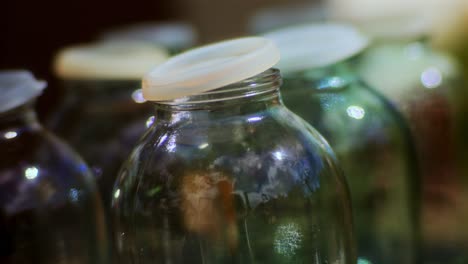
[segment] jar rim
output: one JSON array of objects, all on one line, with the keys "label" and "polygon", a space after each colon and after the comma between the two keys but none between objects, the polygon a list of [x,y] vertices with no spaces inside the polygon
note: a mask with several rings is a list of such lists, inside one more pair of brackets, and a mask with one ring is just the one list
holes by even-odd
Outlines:
[{"label": "jar rim", "polygon": [[197,105],[215,102],[224,102],[224,101],[254,97],[265,94],[272,93],[277,93],[282,82],[280,71],[275,68],[271,68],[263,72],[254,76],[235,83],[224,86],[216,89],[193,95],[191,95],[171,100],[166,100],[156,101],[155,103],[159,105],[170,105],[174,106],[189,105]]}]

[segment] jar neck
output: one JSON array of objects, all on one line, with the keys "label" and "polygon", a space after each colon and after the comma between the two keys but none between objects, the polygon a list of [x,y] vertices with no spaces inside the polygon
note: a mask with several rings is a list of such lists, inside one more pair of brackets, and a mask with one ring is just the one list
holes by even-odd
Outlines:
[{"label": "jar neck", "polygon": [[84,101],[90,100],[97,101],[106,101],[118,99],[121,100],[142,100],[144,99],[135,98],[136,92],[141,91],[141,81],[136,79],[134,80],[110,80],[103,79],[91,80],[77,80],[72,79],[68,80],[62,80],[67,95],[80,97]]},{"label": "jar neck", "polygon": [[285,81],[285,86],[284,90],[287,91],[298,89],[310,89],[319,92],[325,92],[336,91],[348,88],[353,83],[359,81],[358,75],[353,70],[353,68],[355,57],[347,60],[339,62],[335,64],[292,73],[284,77]]},{"label": "jar neck", "polygon": [[[6,112],[0,113],[0,136],[8,137],[12,136],[16,133],[17,134],[22,131],[35,131],[40,129],[41,127],[39,122],[35,111],[33,107],[34,101],[27,102],[28,103],[10,110]],[[10,134],[5,134],[10,132]]]},{"label": "jar neck", "polygon": [[209,112],[213,112],[221,116],[247,114],[250,112],[259,112],[282,104],[279,92],[282,80],[279,71],[275,69],[270,69],[254,77],[214,90],[197,95],[189,96],[170,101],[155,102],[156,116],[157,120],[166,119],[180,119],[181,116],[193,116],[197,113]]}]

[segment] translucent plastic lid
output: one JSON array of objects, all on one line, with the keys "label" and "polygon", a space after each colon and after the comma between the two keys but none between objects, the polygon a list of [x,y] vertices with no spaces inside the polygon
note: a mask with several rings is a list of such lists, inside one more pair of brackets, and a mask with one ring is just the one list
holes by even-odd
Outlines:
[{"label": "translucent plastic lid", "polygon": [[329,0],[329,10],[332,17],[337,20],[354,24],[367,33],[377,38],[396,38],[401,39],[414,38],[418,38],[429,33],[432,26],[436,3],[442,0]]},{"label": "translucent plastic lid", "polygon": [[145,99],[153,101],[162,101],[171,100],[208,91],[241,81],[259,74],[272,67],[279,61],[279,51],[272,42],[264,38],[258,37],[247,37],[217,43],[194,49],[176,56],[149,72],[143,79],[143,92]]},{"label": "translucent plastic lid", "polygon": [[37,80],[30,71],[23,70],[8,70],[4,71],[0,71],[0,90],[2,94],[0,96],[0,112],[5,112],[10,110],[23,104],[40,95],[42,91],[46,86],[46,82]]},{"label": "translucent plastic lid", "polygon": [[281,59],[278,65],[282,72],[289,72],[298,71],[327,66],[349,58],[359,53],[368,46],[369,41],[367,37],[362,34],[352,26],[337,24],[309,24],[286,28],[263,35],[274,42],[281,51]]},{"label": "translucent plastic lid", "polygon": [[108,80],[121,79],[133,79],[137,80],[141,79],[144,74],[152,68],[162,63],[167,60],[169,56],[166,50],[147,43],[124,41],[119,42],[109,42],[75,46],[63,49],[56,57],[55,62],[55,71],[58,76],[63,79],[104,79]]},{"label": "translucent plastic lid", "polygon": [[191,47],[195,45],[197,41],[197,33],[193,26],[189,24],[181,22],[173,22],[171,23],[148,23],[133,25],[110,31],[102,35],[102,39],[107,40],[135,40],[148,42],[166,47],[171,49],[175,48],[179,49],[183,49]]}]

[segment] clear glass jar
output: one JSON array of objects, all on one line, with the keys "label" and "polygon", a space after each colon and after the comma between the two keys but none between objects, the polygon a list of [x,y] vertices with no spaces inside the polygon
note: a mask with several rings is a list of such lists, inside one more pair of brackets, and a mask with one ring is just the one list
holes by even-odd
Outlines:
[{"label": "clear glass jar", "polygon": [[[27,264],[31,263],[50,264],[100,264],[107,263],[107,241],[102,204],[95,185],[94,178],[87,166],[69,147],[46,130],[39,124],[32,106],[32,100],[0,113],[0,263],[9,264]],[[7,92],[1,96],[9,96]],[[19,99],[15,96],[12,100]]]},{"label": "clear glass jar", "polygon": [[268,70],[260,75],[204,93],[155,104],[155,122],[145,134],[121,170],[114,189],[113,210],[120,258],[123,262],[140,263],[337,263],[347,264],[356,263],[353,252],[351,213],[347,186],[331,150],[326,142],[315,130],[284,107],[278,91],[281,80],[278,70]]},{"label": "clear glass jar", "polygon": [[352,69],[351,59],[331,65],[300,71],[292,72],[285,76],[282,91],[283,99],[286,106],[314,126],[329,142],[336,154],[350,186],[358,250],[359,263],[415,263],[415,253],[417,246],[418,214],[417,189],[419,185],[415,165],[415,157],[408,128],[400,115],[392,105],[378,93],[366,86]]},{"label": "clear glass jar", "polygon": [[111,194],[115,178],[121,165],[128,156],[133,147],[146,129],[146,123],[152,114],[152,108],[142,96],[140,78],[153,67],[167,60],[168,56],[167,51],[147,43],[121,40],[117,42],[96,43],[71,46],[60,51],[55,59],[54,65],[57,76],[61,81],[61,86],[64,96],[61,104],[49,124],[58,135],[67,140],[84,158],[92,168],[97,178],[98,187],[101,191],[107,210],[110,206]]},{"label": "clear glass jar", "polygon": [[65,89],[64,103],[58,111],[51,125],[58,134],[69,142],[85,159],[90,165],[96,177],[106,205],[110,205],[111,193],[116,176],[121,166],[138,140],[147,128],[146,123],[153,113],[153,107],[143,99],[141,92],[141,82],[137,80],[68,80],[63,82]]},{"label": "clear glass jar", "polygon": [[440,261],[437,263],[456,263],[457,258],[465,259],[463,249],[468,239],[468,232],[464,228],[468,213],[467,200],[464,188],[465,182],[457,164],[456,126],[456,110],[454,100],[458,85],[462,83],[458,75],[457,66],[449,56],[435,51],[431,48],[425,40],[410,40],[406,41],[388,40],[381,43],[377,43],[367,51],[357,60],[360,73],[365,80],[387,96],[402,113],[407,120],[415,140],[422,179],[422,229],[424,254],[427,261]]}]

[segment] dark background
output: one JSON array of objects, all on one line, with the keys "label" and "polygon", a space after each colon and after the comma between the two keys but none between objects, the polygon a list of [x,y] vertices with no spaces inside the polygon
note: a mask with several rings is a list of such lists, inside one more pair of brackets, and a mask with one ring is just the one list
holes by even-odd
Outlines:
[{"label": "dark background", "polygon": [[59,49],[68,45],[92,41],[100,33],[109,29],[133,23],[148,21],[160,21],[183,20],[194,24],[200,35],[200,43],[204,43],[230,37],[245,35],[247,21],[250,15],[260,8],[283,4],[292,4],[296,2],[305,2],[299,0],[155,0],[73,0],[69,1],[59,0],[28,1],[24,0],[3,0],[0,9],[0,27],[2,28],[0,46],[2,53],[0,57],[0,69],[27,69],[33,72],[37,77],[48,81],[49,85],[44,94],[40,99],[38,105],[41,119],[50,112],[61,96],[56,80],[51,69],[54,55]]}]

